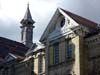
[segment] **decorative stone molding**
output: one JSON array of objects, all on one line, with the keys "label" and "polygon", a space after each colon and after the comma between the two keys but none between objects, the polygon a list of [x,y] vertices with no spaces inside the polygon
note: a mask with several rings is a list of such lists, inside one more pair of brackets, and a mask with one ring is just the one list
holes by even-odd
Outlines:
[{"label": "decorative stone molding", "polygon": [[88,46],[88,47],[92,47],[94,45],[100,44],[100,34],[98,34],[92,37],[87,38],[85,39],[86,43]]}]

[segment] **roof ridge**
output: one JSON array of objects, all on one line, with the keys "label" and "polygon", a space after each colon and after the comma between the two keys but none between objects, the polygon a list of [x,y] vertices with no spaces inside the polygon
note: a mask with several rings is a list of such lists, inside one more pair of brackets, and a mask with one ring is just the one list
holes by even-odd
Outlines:
[{"label": "roof ridge", "polygon": [[[90,20],[86,18],[75,14],[69,11],[66,11],[65,9],[59,8],[67,14],[78,23],[82,23],[86,25],[87,26],[92,27],[96,27],[97,26],[97,22],[96,24],[95,22]],[[90,24],[92,25],[87,25]],[[84,22],[83,23],[83,21],[84,21]]]}]

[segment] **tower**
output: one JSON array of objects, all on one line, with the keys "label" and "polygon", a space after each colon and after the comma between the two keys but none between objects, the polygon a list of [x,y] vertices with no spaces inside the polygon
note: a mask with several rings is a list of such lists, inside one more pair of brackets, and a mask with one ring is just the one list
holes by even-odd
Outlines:
[{"label": "tower", "polygon": [[21,39],[22,43],[26,45],[26,46],[30,48],[32,46],[33,42],[32,39],[33,41],[33,30],[34,26],[33,25],[35,22],[32,18],[29,7],[29,4],[28,4],[26,12],[23,19],[22,19],[20,23],[22,24],[21,29]]}]

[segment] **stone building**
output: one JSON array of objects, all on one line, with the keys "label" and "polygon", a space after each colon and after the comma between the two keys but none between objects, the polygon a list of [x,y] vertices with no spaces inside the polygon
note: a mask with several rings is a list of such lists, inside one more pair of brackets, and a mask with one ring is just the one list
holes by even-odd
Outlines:
[{"label": "stone building", "polygon": [[[27,53],[28,49],[24,44],[11,40],[1,37],[0,38],[0,60],[1,58],[0,63],[0,75],[32,75],[33,67],[31,67],[35,64],[32,64],[34,60],[32,59],[34,58],[31,58],[26,61],[24,61],[26,58],[25,54]],[[27,68],[27,72],[26,70]]]},{"label": "stone building", "polygon": [[27,55],[30,56],[32,56],[34,59],[34,64],[33,62],[34,66],[34,75],[45,75],[45,49],[43,48],[45,48],[43,44],[37,43],[35,43],[33,48],[35,48],[31,50],[29,51],[28,51]]},{"label": "stone building", "polygon": [[22,19],[20,23],[22,24],[21,29],[21,42],[23,43],[15,42],[15,41],[0,37],[0,75],[45,75],[45,56],[44,45],[43,45],[39,43],[33,43],[33,30],[34,26],[33,25],[35,22],[32,18],[29,7],[29,6],[28,4],[26,12],[23,19]]},{"label": "stone building", "polygon": [[45,52],[44,45],[37,43],[37,47],[35,48],[33,53],[35,54],[33,54],[34,60],[34,72],[35,74],[33,75],[45,75]]},{"label": "stone building", "polygon": [[33,69],[34,64],[33,63],[34,59],[32,58],[31,58],[26,61],[23,60],[25,59],[19,58],[19,57],[12,54],[8,54],[10,55],[6,57],[8,58],[3,60],[6,62],[2,62],[0,65],[0,75],[33,75],[34,74]]},{"label": "stone building", "polygon": [[32,18],[29,7],[29,4],[26,11],[26,12],[23,19],[21,21],[22,26],[21,27],[22,30],[21,35],[21,39],[23,44],[27,46],[26,47],[30,48],[29,49],[27,53],[26,54],[26,58],[30,57],[30,55],[33,59],[34,57],[34,60],[33,65],[34,63],[33,70],[34,68],[33,72],[34,70],[34,75],[45,75],[45,55],[44,46],[42,44],[38,43],[33,43],[33,28],[36,27],[32,25],[36,22],[32,19]]},{"label": "stone building", "polygon": [[41,38],[40,41],[41,42],[45,45],[45,50],[46,64],[46,75],[100,75],[100,64],[99,66],[100,60],[100,41],[100,34],[99,25],[96,23],[82,17],[65,10],[60,8],[58,8],[55,13],[51,20],[50,21]]},{"label": "stone building", "polygon": [[20,23],[22,24],[21,29],[21,39],[22,43],[17,42],[7,39],[0,37],[0,75],[100,75],[100,64],[99,66],[100,60],[100,36],[100,25],[96,23],[77,15],[63,9],[59,8],[57,9],[55,13],[44,32],[40,39],[40,42],[42,43],[33,43],[33,30],[35,21],[33,20],[30,12],[29,5],[28,6],[26,12],[23,19],[22,19]]}]

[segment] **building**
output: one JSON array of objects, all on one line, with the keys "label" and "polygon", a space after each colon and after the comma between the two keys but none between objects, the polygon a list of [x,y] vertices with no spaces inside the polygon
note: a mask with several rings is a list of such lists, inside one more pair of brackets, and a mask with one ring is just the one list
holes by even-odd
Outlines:
[{"label": "building", "polygon": [[22,26],[20,27],[22,28],[21,37],[22,43],[28,47],[29,49],[27,53],[26,52],[26,56],[27,58],[31,56],[32,57],[34,58],[34,63],[33,61],[34,67],[33,65],[34,69],[33,72],[34,70],[34,75],[45,75],[45,55],[44,46],[42,44],[38,43],[33,43],[33,28],[36,27],[32,25],[36,22],[32,19],[32,18],[29,7],[29,4],[28,6],[26,12],[23,19],[21,21]]},{"label": "building", "polygon": [[0,37],[0,60],[1,58],[0,63],[0,75],[33,75],[34,73],[34,63],[33,65],[34,61],[34,58],[31,56],[27,57],[26,54],[32,45],[33,44],[32,40],[33,36],[33,30],[34,26],[33,25],[34,21],[32,19],[29,8],[29,4],[28,6],[24,17],[21,21],[22,27],[21,25],[22,30],[21,35],[22,39],[21,37],[22,43],[17,42],[15,41]]},{"label": "building", "polygon": [[29,5],[28,3],[27,9],[25,13],[24,17],[21,21],[20,23],[22,24],[21,29],[21,40],[23,44],[30,48],[31,48],[31,47],[33,44],[33,28],[36,27],[32,25],[36,22],[32,19],[32,18],[29,7]]},{"label": "building", "polygon": [[[31,58],[26,61],[23,60],[25,59],[23,59],[18,56],[16,56],[10,53],[4,60],[5,61],[0,64],[0,75],[33,75],[34,74],[33,71],[33,65],[35,64],[32,64],[34,60],[32,59],[34,58]],[[27,71],[26,72],[26,70],[27,70]]]},{"label": "building", "polygon": [[36,27],[32,25],[36,22],[32,19],[32,18],[29,7],[29,4],[28,4],[26,12],[23,19],[22,19],[20,23],[22,24],[21,29],[21,42],[23,43],[15,42],[15,41],[0,37],[0,75],[45,75],[45,56],[44,45],[37,43],[33,43],[33,28]]},{"label": "building", "polygon": [[99,66],[100,60],[100,36],[100,25],[96,23],[82,17],[70,12],[65,10],[61,8],[58,8],[55,13],[44,32],[40,39],[40,42],[42,43],[33,43],[33,29],[35,26],[33,25],[35,22],[32,18],[29,7],[29,5],[28,4],[26,12],[23,19],[22,19],[20,23],[22,24],[21,29],[21,39],[22,43],[17,42],[7,39],[0,37],[0,75],[100,75],[100,64]]},{"label": "building", "polygon": [[[0,60],[1,58],[0,63],[0,75],[32,75],[32,69],[33,71],[32,66],[35,65],[31,63],[33,63],[33,58],[28,59],[28,61],[24,61],[26,58],[25,54],[26,54],[29,48],[24,45],[24,44],[11,40],[1,37],[0,38]],[[27,72],[26,70],[27,68]]]},{"label": "building", "polygon": [[27,53],[28,56],[32,56],[34,59],[34,75],[45,75],[45,48],[44,50],[45,46],[44,45],[39,43],[36,43],[32,46],[35,46],[33,48],[35,49],[30,49]]},{"label": "building", "polygon": [[99,66],[100,60],[100,45],[100,34],[99,25],[96,23],[82,17],[65,10],[61,8],[58,8],[49,23],[42,36],[41,37],[40,42],[42,42],[45,46],[45,52],[46,62],[45,61],[46,69],[46,75],[99,75],[100,73],[100,64]]}]

